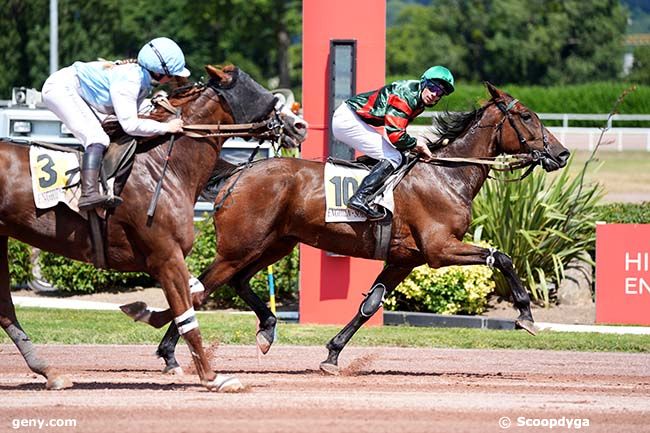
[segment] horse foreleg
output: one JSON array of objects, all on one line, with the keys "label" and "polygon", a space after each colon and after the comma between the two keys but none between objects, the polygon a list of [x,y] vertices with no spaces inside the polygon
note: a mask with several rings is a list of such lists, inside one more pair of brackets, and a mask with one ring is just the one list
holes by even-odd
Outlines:
[{"label": "horse foreleg", "polygon": [[0,236],[0,324],[16,346],[25,360],[30,369],[34,372],[45,377],[47,380],[46,389],[57,390],[72,387],[72,383],[68,377],[60,374],[44,360],[38,356],[36,348],[18,322],[15,312],[15,308],[11,297],[10,288],[10,281],[8,261],[8,237],[4,236]]},{"label": "horse foreleg", "polygon": [[185,265],[179,249],[176,260],[168,255],[159,261],[160,265],[153,268],[159,271],[158,276],[174,318],[174,322],[180,334],[186,341],[202,384],[211,390],[224,391],[237,391],[243,388],[238,379],[217,374],[211,370],[203,345],[199,324],[190,300],[189,283],[189,274]]},{"label": "horse foreleg", "polygon": [[495,249],[488,249],[458,241],[452,242],[452,244],[442,248],[441,252],[428,258],[429,265],[436,268],[441,266],[458,265],[487,265],[499,269],[506,279],[513,297],[514,306],[519,310],[519,316],[514,323],[519,328],[524,329],[533,335],[536,335],[536,330],[530,306],[530,298],[528,293],[522,284],[514,268],[511,257]]},{"label": "horse foreleg", "polygon": [[383,303],[385,295],[391,291],[410,274],[412,267],[400,267],[388,264],[382,271],[375,281],[373,285],[363,301],[361,302],[359,310],[351,321],[333,338],[329,342],[326,346],[328,350],[328,358],[320,364],[320,368],[323,372],[335,375],[339,373],[338,360],[340,353],[360,327],[365,323],[379,310]]}]

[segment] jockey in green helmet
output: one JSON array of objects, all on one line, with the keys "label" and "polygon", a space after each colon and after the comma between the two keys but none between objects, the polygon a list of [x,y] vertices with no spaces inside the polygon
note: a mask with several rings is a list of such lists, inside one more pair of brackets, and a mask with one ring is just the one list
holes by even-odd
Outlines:
[{"label": "jockey in green helmet", "polygon": [[[347,100],[336,109],[332,121],[332,131],[335,138],[355,149],[379,161],[365,178],[352,198],[348,201],[348,206],[367,215],[369,220],[381,219],[385,214],[370,206],[368,200],[387,178],[402,163],[402,153],[411,150],[419,154],[422,161],[429,161],[433,156],[425,144],[420,143],[406,132],[407,125],[428,107],[435,106],[443,96],[451,94],[454,90],[454,79],[452,74],[445,66],[433,66],[425,71],[419,80],[402,80],[391,83],[376,90],[357,95]],[[383,135],[374,128],[384,127]]]}]

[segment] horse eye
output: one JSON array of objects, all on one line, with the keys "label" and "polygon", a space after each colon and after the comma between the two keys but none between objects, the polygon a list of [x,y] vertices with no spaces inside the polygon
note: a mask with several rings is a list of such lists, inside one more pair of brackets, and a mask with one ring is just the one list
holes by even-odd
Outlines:
[{"label": "horse eye", "polygon": [[527,112],[523,112],[522,114],[521,112],[521,117],[524,121],[528,121],[532,118],[531,114]]}]

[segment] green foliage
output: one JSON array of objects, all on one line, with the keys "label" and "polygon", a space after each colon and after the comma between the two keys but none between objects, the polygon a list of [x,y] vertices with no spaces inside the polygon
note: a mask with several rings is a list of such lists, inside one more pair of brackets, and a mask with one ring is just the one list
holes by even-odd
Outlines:
[{"label": "green foliage", "polygon": [[388,70],[390,74],[417,74],[434,64],[446,64],[461,80],[488,80],[496,84],[510,83],[533,84],[563,84],[615,79],[621,70],[623,42],[627,21],[627,11],[618,1],[596,0],[587,2],[580,0],[486,0],[480,2],[465,0],[438,0],[427,5],[408,5],[403,7],[393,26],[387,30],[387,46]]},{"label": "green foliage", "polygon": [[602,221],[608,223],[633,224],[650,224],[650,202],[646,202],[642,203],[614,203],[598,206],[596,209],[596,221]]},{"label": "green foliage", "polygon": [[[300,65],[300,53],[289,49],[301,32],[301,2],[297,0],[209,0],[198,2],[187,0],[170,0],[163,2],[140,0],[59,0],[59,67],[67,66],[78,60],[89,61],[101,57],[110,59],[135,57],[142,45],[153,37],[168,36],[176,40],[183,49],[194,81],[204,75],[203,66],[209,63],[221,64],[232,62],[243,68],[256,80],[268,87],[270,80],[282,87],[300,86],[300,81],[289,81],[298,76],[295,71]],[[49,2],[45,0],[0,0],[4,17],[0,22],[0,48],[4,54],[0,67],[0,98],[7,98],[13,85],[40,88],[49,74]]]},{"label": "green foliage", "polygon": [[[540,169],[535,170],[528,178],[518,182],[504,182],[488,180],[474,200],[473,211],[473,224],[476,238],[483,238],[503,252],[511,256],[518,274],[530,291],[534,299],[548,305],[550,298],[548,282],[558,283],[562,278],[565,265],[573,258],[581,255],[583,251],[592,249],[595,241],[595,222],[597,218],[597,205],[603,194],[602,189],[598,184],[581,186],[580,175],[571,178],[565,167],[560,175],[548,180]],[[509,291],[501,278],[496,291],[505,297]],[[496,176],[500,179],[515,179],[520,173]]]},{"label": "green foliage", "polygon": [[383,306],[389,310],[416,311],[430,312],[442,314],[481,314],[485,309],[487,302],[487,295],[494,290],[494,283],[492,279],[493,270],[486,266],[454,266],[438,269],[432,269],[425,265],[414,269],[406,280],[399,285],[390,295]]},{"label": "green foliage", "polygon": [[13,239],[9,239],[8,244],[9,270],[11,282],[12,287],[24,284],[32,280],[31,248],[27,245],[19,241]]},{"label": "green foliage", "polygon": [[76,261],[54,254],[42,251],[39,257],[42,277],[61,291],[74,293],[78,292],[85,293],[90,293],[102,291],[113,291],[136,286],[150,286],[154,283],[146,273],[130,273],[96,269],[93,265]]}]

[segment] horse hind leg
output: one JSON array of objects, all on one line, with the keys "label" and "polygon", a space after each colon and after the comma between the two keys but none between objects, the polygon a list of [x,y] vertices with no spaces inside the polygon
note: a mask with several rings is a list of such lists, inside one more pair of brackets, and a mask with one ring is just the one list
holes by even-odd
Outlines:
[{"label": "horse hind leg", "polygon": [[379,310],[383,303],[385,295],[391,291],[410,274],[412,267],[399,267],[388,264],[382,271],[375,281],[372,287],[362,302],[358,311],[352,320],[334,337],[330,340],[326,346],[328,350],[328,358],[320,364],[321,371],[327,374],[334,375],[339,375],[338,358],[340,353],[360,327],[365,323]]},{"label": "horse hind leg", "polygon": [[20,325],[16,317],[15,310],[11,296],[10,289],[10,282],[8,262],[8,237],[4,236],[0,236],[0,324],[16,346],[25,360],[30,369],[34,372],[45,377],[47,380],[46,388],[52,390],[58,390],[68,388],[73,385],[68,377],[60,374],[44,360],[38,356],[36,348]]},{"label": "horse hind leg", "polygon": [[[489,264],[493,263],[493,266],[500,270],[508,282],[513,298],[513,303],[519,312],[519,316],[515,321],[515,326],[528,332],[532,335],[536,335],[537,331],[534,322],[530,305],[530,298],[528,293],[522,284],[514,268],[511,257],[499,251],[493,250],[487,250],[488,255],[485,261]],[[491,261],[490,257],[494,258]]]},{"label": "horse hind leg", "polygon": [[511,258],[507,255],[495,249],[488,249],[457,241],[443,249],[442,252],[432,255],[428,261],[430,265],[436,267],[454,265],[486,265],[499,269],[506,279],[513,297],[514,305],[519,310],[519,315],[515,322],[515,327],[524,329],[532,335],[536,335],[536,330],[530,306],[530,298],[515,270]]}]

